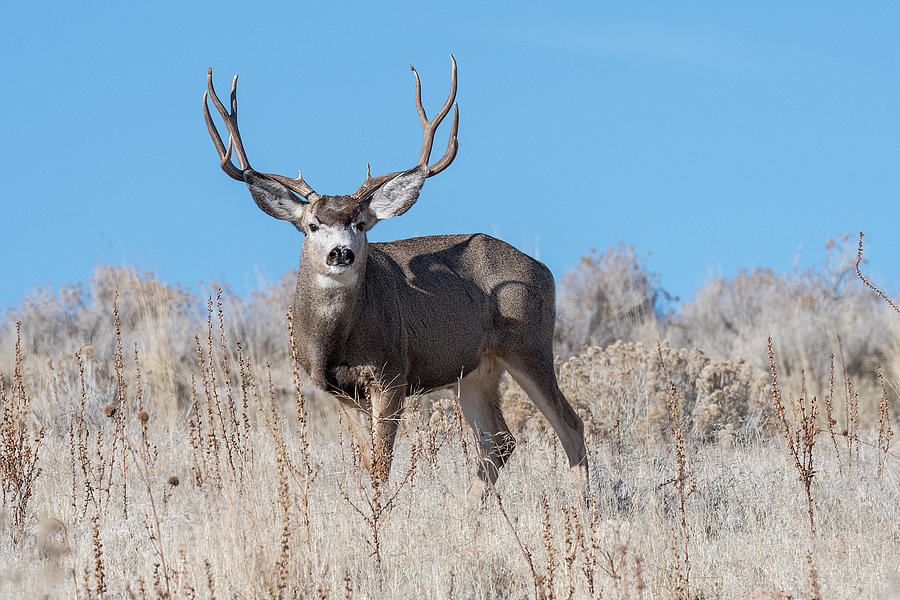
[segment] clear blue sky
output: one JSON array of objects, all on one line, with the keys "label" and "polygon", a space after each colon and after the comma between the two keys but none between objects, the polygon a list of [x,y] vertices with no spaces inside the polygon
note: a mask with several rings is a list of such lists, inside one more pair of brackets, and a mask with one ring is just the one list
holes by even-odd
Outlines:
[{"label": "clear blue sky", "polygon": [[[900,168],[900,5],[893,3],[724,3],[374,2],[60,3],[16,2],[6,6],[0,25],[0,162],[7,171],[0,220],[4,259],[0,262],[0,307],[14,305],[36,285],[84,281],[97,264],[129,264],[157,272],[164,281],[189,285],[216,279],[244,293],[296,266],[302,237],[290,226],[258,211],[245,187],[221,173],[200,112],[207,67],[212,66],[221,91],[238,72],[240,120],[245,145],[255,168],[294,175],[299,167],[319,193],[349,193],[360,184],[368,161],[378,173],[412,166],[421,145],[409,64],[414,63],[423,79],[425,104],[432,114],[448,92],[450,51],[459,61],[460,152],[453,166],[427,183],[415,207],[398,219],[382,222],[369,234],[375,241],[438,233],[488,232],[536,254],[560,276],[591,248],[633,243],[668,289],[686,299],[712,274],[731,276],[744,266],[789,270],[801,248],[800,266],[820,262],[829,236],[866,231],[869,268],[892,291],[900,281],[900,236],[897,232]],[[444,149],[443,129],[435,146]]]}]

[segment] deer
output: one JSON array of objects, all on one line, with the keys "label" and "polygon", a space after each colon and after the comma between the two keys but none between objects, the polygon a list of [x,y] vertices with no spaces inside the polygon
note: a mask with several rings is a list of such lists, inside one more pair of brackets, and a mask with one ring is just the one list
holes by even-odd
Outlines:
[{"label": "deer", "polygon": [[[364,183],[351,195],[319,195],[299,174],[296,178],[254,171],[248,160],[237,124],[236,74],[232,80],[229,110],[214,91],[212,69],[208,69],[203,104],[204,120],[225,174],[246,184],[256,205],[271,217],[289,222],[304,235],[291,310],[295,359],[307,373],[314,387],[336,398],[358,440],[364,464],[378,483],[388,480],[394,443],[406,397],[424,391],[455,388],[459,408],[473,433],[480,459],[476,477],[466,497],[477,500],[493,489],[500,470],[515,449],[515,440],[502,414],[499,387],[504,369],[512,376],[552,426],[566,453],[572,478],[583,491],[587,489],[588,466],[583,423],[560,390],[555,373],[552,337],[555,325],[555,283],[551,272],[544,264],[500,240],[484,234],[426,236],[381,243],[368,243],[367,234],[379,221],[400,216],[413,207],[426,180],[444,171],[455,159],[458,147],[457,63],[451,53],[451,83],[448,99],[430,121],[421,102],[421,81],[414,67],[416,109],[422,126],[422,144],[417,163],[411,169],[374,176],[368,164]],[[435,133],[452,107],[453,117],[446,151],[439,160],[429,165]],[[210,115],[209,98],[223,120],[229,139],[226,147]]]}]

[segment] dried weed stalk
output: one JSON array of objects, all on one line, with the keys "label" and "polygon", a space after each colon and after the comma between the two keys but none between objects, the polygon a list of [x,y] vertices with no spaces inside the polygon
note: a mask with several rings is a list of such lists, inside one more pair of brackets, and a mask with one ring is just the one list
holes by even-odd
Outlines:
[{"label": "dried weed stalk", "polygon": [[[96,514],[104,513],[111,498],[111,490],[114,480],[115,458],[114,445],[104,444],[103,428],[98,429],[93,437],[89,431],[86,421],[87,388],[84,357],[77,349],[74,356],[79,372],[80,395],[78,413],[69,423],[69,441],[70,465],[72,480],[72,492],[71,505],[77,512],[79,501],[79,490],[81,490],[81,518],[85,517],[89,504]],[[117,411],[115,406],[111,405],[104,410],[105,415],[116,423],[122,411]],[[114,439],[118,436],[117,432],[125,428],[115,423]],[[128,499],[123,491],[123,501]]]},{"label": "dried weed stalk", "polygon": [[[581,523],[580,519],[574,517],[575,531],[575,539],[583,558],[582,565],[582,572],[586,582],[589,598],[595,598],[595,580],[598,562],[599,547],[596,534],[598,515],[598,510],[592,510],[589,524],[590,530],[590,541],[585,534],[585,530]],[[596,507],[596,501],[592,496],[589,506]]]},{"label": "dried weed stalk", "polygon": [[[207,421],[206,443],[203,448],[205,455],[206,462],[215,467],[211,477],[217,490],[222,488],[222,472],[219,454],[219,448],[221,444],[217,430],[216,421],[213,410],[218,403],[218,398],[214,391],[215,381],[209,381],[209,368],[206,362],[212,362],[212,357],[206,360],[199,336],[195,336],[198,364],[201,374]],[[198,405],[196,415],[199,424],[202,410]],[[203,430],[198,426],[198,432]]]},{"label": "dried weed stalk", "polygon": [[844,380],[844,387],[846,395],[845,412],[845,419],[846,427],[841,433],[847,438],[848,457],[847,459],[848,469],[852,469],[854,454],[856,454],[858,459],[858,448],[860,441],[858,434],[859,412],[859,392],[853,390],[852,382],[847,371],[844,359],[843,346],[843,339],[838,335],[838,343],[842,369]]},{"label": "dried weed stalk", "polygon": [[891,439],[893,434],[891,426],[891,421],[888,396],[881,370],[879,366],[877,373],[882,389],[882,393],[879,405],[879,418],[877,432],[877,474],[880,478],[883,474],[884,461],[890,452]]},{"label": "dried weed stalk", "polygon": [[829,389],[828,393],[825,397],[826,420],[829,433],[835,453],[835,455],[840,475],[843,476],[843,467],[834,427],[837,423],[833,415],[834,378],[834,355],[832,354],[830,359],[829,376]]},{"label": "dried weed stalk", "polygon": [[124,355],[122,343],[121,325],[118,308],[119,292],[116,288],[114,297],[113,310],[116,349],[114,353],[114,364],[117,386],[117,394],[114,415],[114,431],[110,459],[109,480],[107,484],[107,491],[112,488],[115,466],[117,445],[121,442],[121,480],[123,501],[122,503],[123,517],[127,519],[127,507],[128,503],[127,486],[126,451],[128,444],[126,425],[126,407],[127,391],[124,373]]},{"label": "dried weed stalk", "polygon": [[856,271],[859,279],[881,299],[885,302],[895,311],[900,315],[900,309],[886,294],[873,284],[861,273],[860,266],[862,261],[863,247],[863,232],[859,232],[859,238],[856,265]]},{"label": "dried weed stalk", "polygon": [[818,429],[815,424],[817,415],[817,404],[814,396],[808,400],[802,396],[798,398],[795,408],[799,417],[799,430],[796,424],[788,420],[785,407],[777,383],[777,372],[773,340],[769,336],[767,347],[770,365],[772,394],[774,408],[786,442],[788,451],[793,460],[804,489],[807,501],[810,530],[811,535],[815,535],[813,504],[811,496],[811,484],[815,472],[813,464],[813,450]]},{"label": "dried weed stalk", "polygon": [[[232,473],[235,473],[234,454],[231,438],[228,434],[228,425],[223,413],[218,391],[217,378],[218,369],[216,363],[214,351],[213,320],[213,303],[212,296],[209,296],[207,302],[207,348],[209,361],[207,361],[209,384],[209,388],[212,392],[212,404],[214,404],[218,421],[218,428],[222,444],[226,450],[225,455]],[[223,364],[227,364],[225,356],[223,356]],[[230,388],[228,388],[228,397],[230,398]],[[229,412],[227,406],[225,413]],[[220,340],[223,344],[225,340]]]},{"label": "dried weed stalk", "polygon": [[657,348],[660,365],[666,383],[669,414],[674,440],[674,450],[677,468],[677,475],[665,483],[674,483],[679,499],[678,510],[680,517],[680,536],[673,529],[672,533],[673,569],[673,590],[677,599],[685,599],[690,598],[690,565],[688,549],[690,533],[686,517],[686,500],[694,492],[694,485],[690,481],[690,475],[687,469],[686,447],[678,403],[677,391],[675,385],[669,378],[668,371],[663,356],[661,343],[658,339]]},{"label": "dried weed stalk", "polygon": [[310,534],[309,497],[311,484],[318,471],[318,466],[314,469],[310,462],[308,432],[308,419],[305,404],[305,397],[301,389],[301,380],[299,366],[299,359],[296,352],[294,330],[292,314],[287,312],[287,321],[296,405],[297,409],[298,430],[297,434],[300,457],[299,471],[300,479],[300,496],[305,537],[308,551],[312,551]]},{"label": "dried weed stalk", "polygon": [[546,576],[544,580],[545,588],[544,597],[548,600],[555,600],[555,554],[551,531],[550,514],[549,504],[547,498],[546,493],[542,492],[541,496],[543,540],[547,559]]},{"label": "dried weed stalk", "polygon": [[[103,559],[103,545],[100,536],[99,515],[95,515],[91,517],[92,525],[92,553],[94,561],[93,570],[94,578],[96,585],[95,591],[98,599],[102,600],[105,596],[107,589],[105,570]],[[89,589],[86,584],[86,589]]]},{"label": "dried weed stalk", "polygon": [[575,593],[575,563],[577,556],[577,548],[576,541],[574,537],[574,525],[578,520],[577,511],[575,505],[570,505],[564,512],[564,549],[565,551],[563,559],[566,565],[567,585],[567,600],[573,600]]},{"label": "dried weed stalk", "polygon": [[812,557],[812,553],[808,551],[806,557],[809,570],[810,584],[810,600],[822,600],[818,579],[818,572],[814,564]]},{"label": "dried weed stalk", "polygon": [[[368,412],[371,422],[369,429],[370,437],[368,442],[373,451],[370,468],[363,468],[360,449],[352,444],[358,440],[351,440],[351,455],[352,467],[356,474],[357,495],[361,500],[354,501],[339,481],[338,488],[347,504],[363,519],[371,534],[364,539],[372,550],[370,556],[374,557],[378,574],[383,576],[382,567],[383,561],[380,537],[384,526],[384,522],[402,489],[409,484],[414,473],[416,458],[416,446],[412,448],[411,464],[404,476],[391,493],[388,489],[388,481],[383,476],[383,467],[377,466],[385,464],[385,457],[374,457],[376,426],[372,401],[369,397],[369,408]],[[368,472],[369,486],[363,484],[363,470]]]},{"label": "dried weed stalk", "polygon": [[290,538],[292,529],[291,510],[293,499],[290,493],[288,474],[291,468],[287,450],[277,420],[277,414],[274,390],[271,374],[271,364],[267,362],[266,367],[269,399],[271,410],[270,430],[276,447],[276,465],[278,473],[278,504],[281,510],[282,529],[280,535],[280,552],[275,566],[277,579],[273,596],[279,599],[284,598],[287,587],[288,569],[288,564],[290,557]]},{"label": "dried weed stalk", "polygon": [[30,423],[32,416],[29,397],[24,386],[21,347],[21,322],[16,323],[15,363],[11,393],[7,395],[2,383],[3,379],[0,374],[0,490],[4,506],[11,506],[12,510],[14,530],[13,540],[17,543],[22,539],[22,529],[26,521],[28,503],[34,492],[34,485],[42,470],[38,465],[39,453],[44,435],[43,427],[35,427]]},{"label": "dried weed stalk", "polygon": [[151,473],[151,467],[148,461],[148,449],[144,445],[136,449],[129,444],[128,448],[141,476],[149,498],[153,523],[153,529],[151,533],[148,526],[148,532],[155,551],[160,560],[167,598],[171,598],[169,570],[167,566],[166,557],[162,536],[159,516],[154,499],[151,482],[154,478]]},{"label": "dried weed stalk", "polygon": [[[219,336],[221,355],[223,381],[226,394],[226,405],[228,425],[228,437],[230,441],[230,446],[234,451],[236,455],[240,456],[242,447],[241,440],[241,434],[233,395],[229,365],[229,356],[222,299],[222,289],[217,287],[216,302],[219,330]],[[241,461],[239,467],[244,466]]]}]

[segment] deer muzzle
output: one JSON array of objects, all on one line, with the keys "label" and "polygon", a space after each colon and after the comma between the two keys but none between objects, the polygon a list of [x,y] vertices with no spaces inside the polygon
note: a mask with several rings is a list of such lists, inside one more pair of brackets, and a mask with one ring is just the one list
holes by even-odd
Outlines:
[{"label": "deer muzzle", "polygon": [[330,251],[326,259],[326,264],[330,266],[351,266],[355,257],[353,251],[347,246],[337,246]]}]

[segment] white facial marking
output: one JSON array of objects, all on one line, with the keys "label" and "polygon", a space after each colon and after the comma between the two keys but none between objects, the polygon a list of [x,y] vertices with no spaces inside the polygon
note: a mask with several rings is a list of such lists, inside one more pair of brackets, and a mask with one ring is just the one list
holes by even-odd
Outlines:
[{"label": "white facial marking", "polygon": [[[356,222],[346,226],[318,224],[318,230],[309,232],[304,242],[303,252],[309,255],[315,272],[314,282],[317,287],[324,288],[332,288],[349,287],[356,284],[365,264],[367,252],[367,244],[365,231],[360,231],[356,226]],[[353,253],[354,259],[351,265],[329,265],[327,259],[330,252],[336,247],[347,247]]]},{"label": "white facial marking", "polygon": [[352,266],[344,267],[332,267],[328,266],[326,273],[317,273],[315,276],[315,282],[318,287],[323,288],[334,288],[351,286],[356,282],[359,273],[352,270]]}]

